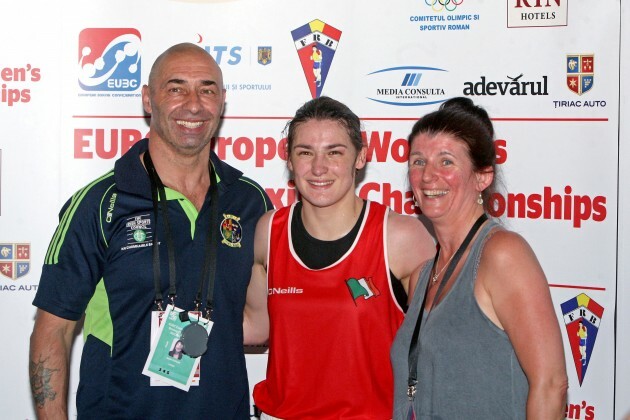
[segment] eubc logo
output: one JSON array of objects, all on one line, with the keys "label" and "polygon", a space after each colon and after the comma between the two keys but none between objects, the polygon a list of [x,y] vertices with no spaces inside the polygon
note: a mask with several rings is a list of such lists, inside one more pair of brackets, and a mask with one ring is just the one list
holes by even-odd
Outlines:
[{"label": "eubc logo", "polygon": [[131,28],[86,28],[79,34],[79,84],[84,91],[131,91],[136,90],[140,87],[141,69],[141,37],[138,30]]}]

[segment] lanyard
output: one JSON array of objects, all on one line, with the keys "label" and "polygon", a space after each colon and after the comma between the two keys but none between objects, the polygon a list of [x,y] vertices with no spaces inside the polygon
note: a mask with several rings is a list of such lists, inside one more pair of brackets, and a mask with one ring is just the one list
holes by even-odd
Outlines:
[{"label": "lanyard", "polygon": [[[409,370],[408,381],[407,395],[410,401],[414,400],[417,382],[417,370],[419,351],[418,343],[420,330],[426,302],[426,298],[430,281],[429,280],[416,322],[410,345],[408,359]],[[433,301],[437,302],[445,286],[470,242],[480,227],[488,218],[484,212],[476,221],[469,231],[466,237],[458,249],[449,265],[445,274],[441,281]],[[439,257],[439,252],[434,259],[433,264],[434,268]]]},{"label": "lanyard", "polygon": [[[153,272],[155,292],[155,303],[158,309],[162,311],[163,296],[161,290],[161,283],[160,260],[158,244],[157,225],[159,211],[158,202],[161,206],[161,210],[164,220],[165,232],[168,256],[169,278],[169,288],[168,293],[169,303],[173,304],[176,296],[176,274],[175,251],[168,215],[168,207],[166,197],[165,188],[153,164],[148,149],[144,155],[143,160],[151,182],[151,191],[154,214],[155,228],[152,240],[153,250]],[[210,320],[213,307],[213,297],[217,255],[217,238],[216,225],[218,217],[218,189],[212,165],[210,161],[208,165],[210,180],[211,206],[210,227],[206,233],[206,237],[203,267],[199,283],[199,287],[194,302],[196,311],[201,308],[203,288],[206,277],[208,280],[208,286],[206,300],[206,318]]]}]

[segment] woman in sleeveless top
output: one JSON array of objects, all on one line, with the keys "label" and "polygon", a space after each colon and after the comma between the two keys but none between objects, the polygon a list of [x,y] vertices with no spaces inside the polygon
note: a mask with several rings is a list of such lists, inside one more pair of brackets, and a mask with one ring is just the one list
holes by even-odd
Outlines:
[{"label": "woman in sleeveless top", "polygon": [[395,382],[394,419],[564,419],[567,383],[561,335],[545,275],[534,253],[523,237],[502,227],[493,220],[486,220],[489,200],[494,190],[496,170],[493,127],[487,113],[467,98],[453,98],[415,124],[409,136],[409,181],[421,211],[432,222],[439,245],[435,260],[420,267],[412,275],[412,287],[417,287],[402,327],[398,331],[391,353]]},{"label": "woman in sleeveless top", "polygon": [[390,419],[393,406],[393,380],[389,352],[395,333],[403,320],[406,297],[399,303],[395,290],[402,285],[406,289],[410,275],[417,266],[435,254],[435,244],[418,218],[397,214],[381,204],[361,199],[355,193],[355,178],[366,162],[366,148],[362,141],[360,120],[346,105],[327,97],[320,97],[304,104],[289,124],[287,138],[288,166],[302,201],[262,216],[256,228],[254,264],[244,312],[244,333],[246,344],[269,342],[269,355],[266,379],[254,387],[254,404],[265,414],[260,418],[301,419]]}]

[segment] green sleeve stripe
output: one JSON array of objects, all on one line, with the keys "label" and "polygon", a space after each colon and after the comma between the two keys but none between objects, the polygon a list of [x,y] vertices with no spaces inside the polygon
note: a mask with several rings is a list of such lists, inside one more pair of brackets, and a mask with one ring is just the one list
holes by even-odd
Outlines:
[{"label": "green sleeve stripe", "polygon": [[269,209],[267,206],[267,200],[265,200],[265,194],[263,189],[258,185],[248,178],[242,176],[239,180],[249,184],[255,188],[257,189],[260,194],[262,199],[265,206],[265,211],[268,211]]},{"label": "green sleeve stripe", "polygon": [[113,176],[113,171],[112,171],[97,179],[73,195],[71,202],[67,210],[65,211],[54,235],[46,255],[45,264],[56,264],[58,261],[59,253],[69,226],[79,205],[85,196],[94,185],[109,177]]},{"label": "green sleeve stripe", "polygon": [[[103,219],[101,216],[100,220],[100,224],[101,234],[106,247],[110,247],[109,246],[103,227]],[[104,201],[107,194],[115,185],[115,183],[112,183],[107,189],[104,193],[101,199],[100,205],[99,209],[103,207],[103,201]]]},{"label": "green sleeve stripe", "polygon": [[[65,225],[67,218],[68,213],[67,210],[64,213],[54,234],[50,244],[45,258],[45,262],[48,263],[51,253],[54,252],[54,245],[57,241],[60,234],[62,225]],[[72,208],[76,200],[76,192],[72,197],[68,209]]]}]

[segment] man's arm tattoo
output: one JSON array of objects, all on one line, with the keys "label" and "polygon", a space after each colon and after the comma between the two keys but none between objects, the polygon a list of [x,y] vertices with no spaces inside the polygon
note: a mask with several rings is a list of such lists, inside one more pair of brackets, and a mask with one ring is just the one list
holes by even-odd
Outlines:
[{"label": "man's arm tattoo", "polygon": [[32,393],[36,404],[40,409],[44,406],[47,400],[55,400],[57,393],[51,388],[50,381],[54,373],[60,371],[60,369],[50,369],[44,365],[48,360],[48,358],[42,360],[40,355],[38,362],[30,361],[29,364],[30,381]]}]

